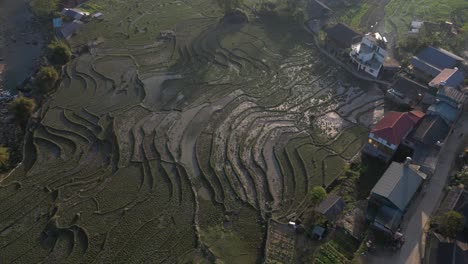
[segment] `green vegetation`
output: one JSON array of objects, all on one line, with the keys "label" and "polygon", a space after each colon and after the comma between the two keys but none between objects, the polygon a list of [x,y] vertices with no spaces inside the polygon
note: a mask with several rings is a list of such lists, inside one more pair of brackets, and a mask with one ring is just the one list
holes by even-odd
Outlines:
[{"label": "green vegetation", "polygon": [[348,263],[354,258],[354,252],[359,248],[359,242],[348,234],[342,229],[337,229],[330,238],[330,240],[321,246],[316,254],[314,263],[319,264],[343,264]]},{"label": "green vegetation", "polygon": [[23,127],[27,122],[28,120],[31,116],[36,107],[36,103],[35,103],[34,99],[29,98],[21,96],[19,97],[18,97],[12,102],[10,106],[13,112],[18,123],[22,125]]},{"label": "green vegetation", "polygon": [[367,3],[363,3],[361,4],[357,4],[350,7],[347,7],[345,12],[344,12],[343,16],[340,17],[341,22],[342,22],[348,25],[353,28],[357,29],[357,31],[360,27],[361,21],[365,14],[369,11],[369,7],[370,7]]},{"label": "green vegetation", "polygon": [[85,2],[79,6],[79,9],[83,11],[88,12],[91,14],[98,12],[102,10],[102,6],[96,3],[89,2]]},{"label": "green vegetation", "polygon": [[52,63],[56,65],[64,65],[70,61],[72,56],[72,53],[70,49],[67,44],[61,41],[56,40],[52,42],[52,43],[48,45],[48,57],[51,63]]},{"label": "green vegetation", "polygon": [[[453,0],[443,1],[431,0],[422,2],[418,1],[393,0],[385,7],[386,17],[386,32],[395,32],[398,36],[398,46],[407,46],[408,51],[415,52],[422,46],[429,44],[439,46],[456,51],[464,47],[468,34],[466,30],[468,23],[468,2],[463,0]],[[413,19],[429,22],[425,24],[422,32],[414,39],[408,38],[407,33]],[[460,29],[460,34],[454,35],[451,32],[451,26],[446,24],[445,21],[452,22],[455,27]]]},{"label": "green vegetation", "polygon": [[323,187],[319,186],[316,186],[312,188],[310,192],[311,200],[313,204],[317,204],[321,202],[321,201],[325,199],[327,194],[325,189]]},{"label": "green vegetation", "polygon": [[8,148],[1,146],[0,147],[0,171],[4,170],[8,167],[10,159],[10,153]]},{"label": "green vegetation", "polygon": [[451,179],[451,181],[450,185],[455,186],[457,186],[461,184],[466,188],[468,188],[468,167],[463,167],[461,170],[456,173],[455,174]]},{"label": "green vegetation", "polygon": [[437,226],[437,232],[445,236],[450,238],[454,238],[457,234],[463,230],[465,222],[464,216],[458,212],[454,211],[448,211],[439,216],[438,216],[434,219],[435,223]]},{"label": "green vegetation", "polygon": [[32,0],[30,4],[33,11],[36,15],[43,17],[47,17],[51,16],[54,12],[58,10],[58,8],[59,0]]},{"label": "green vegetation", "polygon": [[37,78],[37,84],[41,94],[43,94],[48,92],[55,87],[55,85],[59,79],[59,75],[57,71],[54,67],[50,66],[43,66],[45,67],[41,67],[38,73]]},{"label": "green vegetation", "polygon": [[218,4],[225,13],[227,13],[237,8],[239,8],[242,6],[243,2],[243,0],[216,0]]}]

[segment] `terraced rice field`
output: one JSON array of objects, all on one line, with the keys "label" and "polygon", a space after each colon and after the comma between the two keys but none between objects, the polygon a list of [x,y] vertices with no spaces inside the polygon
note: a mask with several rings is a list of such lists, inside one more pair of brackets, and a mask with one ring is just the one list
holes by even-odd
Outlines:
[{"label": "terraced rice field", "polygon": [[[262,258],[266,222],[270,217],[283,222],[290,213],[299,213],[309,206],[308,191],[315,185],[329,186],[341,173],[346,163],[359,151],[368,132],[367,127],[382,115],[383,97],[377,88],[369,87],[365,90],[307,45],[307,36],[300,26],[275,17],[256,19],[252,16],[249,23],[239,25],[221,24],[222,14],[215,2],[210,0],[182,1],[115,1],[95,0],[89,2],[99,5],[105,15],[104,22],[92,21],[71,40],[74,47],[94,42],[89,53],[79,56],[65,67],[62,85],[41,109],[42,118],[26,140],[24,163],[0,183],[0,263],[185,263],[193,260],[203,263],[219,259],[227,263],[254,263]],[[156,38],[162,30],[174,30],[174,37]]]}]

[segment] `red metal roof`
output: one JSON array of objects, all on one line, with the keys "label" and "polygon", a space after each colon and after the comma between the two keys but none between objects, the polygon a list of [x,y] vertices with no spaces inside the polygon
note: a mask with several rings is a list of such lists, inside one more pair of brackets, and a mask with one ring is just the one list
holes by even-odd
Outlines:
[{"label": "red metal roof", "polygon": [[382,120],[381,119],[371,131],[376,137],[386,140],[389,144],[399,145],[402,140],[406,136],[425,114],[419,111],[404,112],[396,112],[392,111],[387,113]]}]

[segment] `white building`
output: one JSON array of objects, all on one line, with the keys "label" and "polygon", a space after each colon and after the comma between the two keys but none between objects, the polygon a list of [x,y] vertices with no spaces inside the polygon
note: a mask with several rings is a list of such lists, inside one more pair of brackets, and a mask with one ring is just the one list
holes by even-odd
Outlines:
[{"label": "white building", "polygon": [[387,52],[385,49],[386,39],[378,33],[367,33],[362,39],[359,43],[352,45],[350,55],[352,61],[357,64],[358,70],[362,70],[374,77],[378,76],[383,65]]}]

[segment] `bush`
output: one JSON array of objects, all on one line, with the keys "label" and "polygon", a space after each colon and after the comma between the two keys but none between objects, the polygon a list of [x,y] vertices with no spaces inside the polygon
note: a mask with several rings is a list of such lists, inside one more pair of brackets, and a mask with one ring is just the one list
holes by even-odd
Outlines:
[{"label": "bush", "polygon": [[69,47],[64,42],[60,41],[55,41],[48,45],[49,53],[48,57],[50,61],[50,62],[56,65],[64,65],[70,61],[72,56],[72,53]]},{"label": "bush", "polygon": [[20,96],[13,101],[10,106],[14,114],[17,121],[17,122],[23,126],[27,123],[28,120],[31,116],[36,106],[35,100],[21,96]]},{"label": "bush", "polygon": [[327,195],[326,191],[323,187],[319,186],[315,186],[315,188],[314,186],[310,192],[311,198],[311,199],[314,204],[318,204],[319,203],[324,199],[325,199],[326,195]]},{"label": "bush", "polygon": [[33,11],[37,16],[41,16],[45,17],[50,16],[56,11],[58,10],[58,0],[32,0],[30,5]]},{"label": "bush", "polygon": [[42,67],[39,71],[37,79],[37,83],[40,89],[41,93],[46,93],[54,87],[59,78],[59,75],[55,68],[50,66],[45,66],[47,67]]},{"label": "bush", "polygon": [[442,215],[438,217],[436,221],[437,223],[437,231],[441,234],[445,236],[450,238],[454,238],[459,232],[463,230],[465,222],[464,216],[459,213],[455,211],[449,211],[447,212],[446,212]]},{"label": "bush", "polygon": [[218,4],[223,10],[226,13],[228,13],[237,8],[239,8],[243,5],[242,0],[217,0]]},{"label": "bush", "polygon": [[9,149],[5,147],[1,147],[0,145],[0,170],[3,170],[7,168],[9,163],[10,155]]}]

